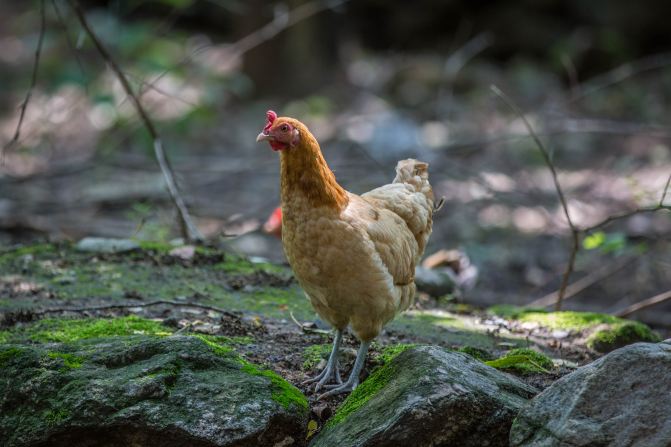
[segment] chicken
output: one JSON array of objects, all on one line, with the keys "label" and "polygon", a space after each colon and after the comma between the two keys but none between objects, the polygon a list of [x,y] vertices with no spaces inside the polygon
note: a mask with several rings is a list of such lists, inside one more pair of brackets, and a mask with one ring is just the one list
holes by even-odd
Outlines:
[{"label": "chicken", "polygon": [[[318,143],[306,126],[296,119],[280,117],[268,110],[266,124],[256,142],[267,141],[273,150],[280,152],[282,228],[283,247],[295,275],[317,313],[336,330],[333,347],[325,369],[309,382],[316,382],[315,389],[331,389],[317,398],[351,391],[357,386],[370,343],[396,314],[410,307],[415,294],[414,272],[431,234],[434,197],[428,178],[428,164],[411,159],[398,162],[394,182],[359,196],[345,190],[337,183],[322,154]],[[338,353],[344,330],[349,326],[361,343],[348,381],[342,383],[339,372]]]}]

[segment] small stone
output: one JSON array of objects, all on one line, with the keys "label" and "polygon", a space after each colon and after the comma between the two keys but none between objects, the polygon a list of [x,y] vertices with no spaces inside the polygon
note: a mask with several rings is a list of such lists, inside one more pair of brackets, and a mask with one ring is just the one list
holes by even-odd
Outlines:
[{"label": "small stone", "polygon": [[79,241],[76,245],[76,249],[84,252],[107,253],[121,253],[140,249],[140,245],[136,241],[128,239],[102,238],[94,237],[88,237]]},{"label": "small stone", "polygon": [[526,321],[521,323],[520,326],[521,329],[530,331],[536,329],[540,326],[539,323],[530,321]]},{"label": "small stone", "polygon": [[565,330],[555,330],[551,333],[551,337],[557,339],[563,339],[568,337],[570,333],[569,331]]},{"label": "small stone", "polygon": [[195,247],[190,245],[186,245],[172,249],[169,253],[170,256],[178,258],[186,261],[190,260],[194,257],[195,253]]}]

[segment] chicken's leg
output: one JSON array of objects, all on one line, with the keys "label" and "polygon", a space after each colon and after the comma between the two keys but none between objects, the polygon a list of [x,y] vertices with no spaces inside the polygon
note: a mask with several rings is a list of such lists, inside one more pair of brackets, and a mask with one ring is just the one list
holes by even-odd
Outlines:
[{"label": "chicken's leg", "polygon": [[326,397],[334,395],[353,391],[359,385],[359,375],[364,365],[370,343],[369,341],[362,341],[351,373],[347,381],[340,385],[333,385],[331,390],[319,396],[316,400],[320,400]]},{"label": "chicken's leg", "polygon": [[334,380],[338,385],[342,384],[342,380],[340,376],[338,357],[339,349],[342,339],[342,331],[337,329],[336,329],[333,345],[327,364],[320,374],[304,382],[304,384],[317,382],[315,389],[316,392],[329,381]]}]

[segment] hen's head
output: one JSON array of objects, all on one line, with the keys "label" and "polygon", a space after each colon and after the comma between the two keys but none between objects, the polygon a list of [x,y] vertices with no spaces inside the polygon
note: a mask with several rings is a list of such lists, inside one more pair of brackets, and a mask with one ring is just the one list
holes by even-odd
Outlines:
[{"label": "hen's head", "polygon": [[283,117],[278,117],[274,111],[270,110],[266,113],[267,122],[263,130],[257,137],[256,142],[268,141],[271,147],[274,151],[278,151],[290,149],[296,147],[300,141],[300,132],[299,127],[303,126],[298,121],[291,118]]}]

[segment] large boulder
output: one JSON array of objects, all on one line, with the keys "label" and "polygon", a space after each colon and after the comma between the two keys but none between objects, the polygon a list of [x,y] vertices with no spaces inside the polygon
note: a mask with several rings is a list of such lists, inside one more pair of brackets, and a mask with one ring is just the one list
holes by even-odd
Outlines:
[{"label": "large boulder", "polygon": [[510,441],[512,446],[550,447],[555,446],[633,446],[662,447],[671,445],[671,343],[637,343],[614,351],[598,360],[580,368],[557,381],[536,397],[517,417],[511,430]]},{"label": "large boulder", "polygon": [[115,338],[81,340],[71,343],[34,346],[0,344],[0,445],[9,447],[28,446],[196,446],[289,446],[302,444],[308,408],[306,399],[299,391],[271,371],[261,370],[241,358],[230,349],[203,338],[184,336],[157,337],[147,336],[128,336]]},{"label": "large boulder", "polygon": [[483,364],[468,355],[433,346],[410,348],[399,355],[392,361],[372,374],[364,383],[351,394],[327,425],[311,443],[311,447],[386,446],[463,446],[507,446],[509,430],[514,417],[536,391],[514,377]]}]

